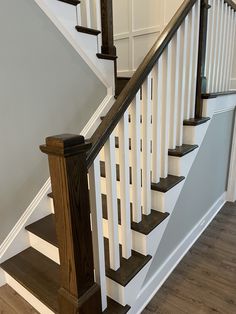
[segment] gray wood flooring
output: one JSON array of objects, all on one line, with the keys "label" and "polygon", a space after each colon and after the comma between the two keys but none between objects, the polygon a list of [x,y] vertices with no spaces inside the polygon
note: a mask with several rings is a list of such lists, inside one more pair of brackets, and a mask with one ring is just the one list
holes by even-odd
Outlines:
[{"label": "gray wood flooring", "polygon": [[236,314],[236,203],[226,203],[222,209],[192,248],[186,255],[148,305],[142,314],[180,314],[184,313],[193,314],[197,313],[202,314],[220,313],[223,314]]}]

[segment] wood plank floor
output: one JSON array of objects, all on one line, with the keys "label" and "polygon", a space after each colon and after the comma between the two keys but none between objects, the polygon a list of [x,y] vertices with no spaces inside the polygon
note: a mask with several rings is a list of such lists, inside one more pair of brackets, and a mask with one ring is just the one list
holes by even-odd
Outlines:
[{"label": "wood plank floor", "polygon": [[40,314],[29,304],[17,293],[10,287],[7,285],[0,287],[0,314]]},{"label": "wood plank floor", "polygon": [[141,314],[151,314],[155,313],[162,314],[180,314],[184,313],[193,314],[197,313],[202,314],[220,313],[223,314],[236,314],[236,203],[227,203],[205,231],[189,252],[180,263],[143,312]]}]

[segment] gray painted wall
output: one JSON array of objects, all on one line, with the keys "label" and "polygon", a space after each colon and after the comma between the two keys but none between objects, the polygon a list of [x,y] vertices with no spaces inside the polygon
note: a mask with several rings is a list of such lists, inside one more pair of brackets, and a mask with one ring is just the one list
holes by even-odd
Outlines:
[{"label": "gray painted wall", "polygon": [[170,220],[148,274],[146,280],[150,279],[151,277],[179,244],[222,194],[226,191],[232,137],[234,116],[234,111],[219,114],[214,116],[208,130],[198,154],[187,178]]},{"label": "gray painted wall", "polygon": [[37,5],[34,1],[24,0],[0,0],[0,145],[1,149],[0,154],[0,244],[43,185],[48,177],[46,156],[39,152],[38,145],[43,143],[45,136],[67,132],[79,133],[91,116],[106,94],[106,89],[66,40]]}]

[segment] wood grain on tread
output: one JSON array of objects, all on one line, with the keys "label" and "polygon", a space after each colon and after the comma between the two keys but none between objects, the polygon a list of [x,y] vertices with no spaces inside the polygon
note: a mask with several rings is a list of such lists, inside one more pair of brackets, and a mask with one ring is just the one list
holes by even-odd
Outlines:
[{"label": "wood grain on tread", "polygon": [[[169,215],[169,213],[163,213],[155,210],[151,210],[151,214],[149,215],[142,215],[142,218],[141,222],[137,223],[133,222],[132,219],[132,204],[130,204],[131,218],[131,229],[137,232],[139,232],[145,235],[147,235],[152,231],[166,219]],[[102,194],[102,198],[103,216],[104,219],[108,219],[107,204],[106,195]],[[118,214],[118,223],[121,224],[121,210],[120,199],[117,200]]]},{"label": "wood grain on tread", "polygon": [[107,54],[102,53],[98,53],[96,54],[97,58],[102,59],[115,61],[118,57],[119,56]]},{"label": "wood grain on tread", "polygon": [[58,304],[57,297],[58,299],[59,279],[59,266],[54,262],[43,255],[34,249],[30,247],[13,257],[1,264],[1,267],[11,276],[43,303],[53,311],[58,312]]},{"label": "wood grain on tread", "polygon": [[236,302],[235,298],[236,286],[236,224],[236,203],[226,203],[221,210],[173,272],[141,314],[177,314],[190,314],[205,313],[209,314],[218,313],[231,314],[236,313]]},{"label": "wood grain on tread", "polygon": [[5,286],[0,287],[0,313],[3,314],[40,314],[14,290],[9,286],[7,285],[3,285]]},{"label": "wood grain on tread", "polygon": [[100,34],[101,32],[98,30],[94,29],[81,26],[77,26],[75,27],[78,32],[85,33],[87,34],[96,36]]},{"label": "wood grain on tread", "polygon": [[210,119],[209,117],[205,117],[203,118],[192,118],[188,120],[184,120],[183,124],[186,126],[197,126],[205,123],[209,121]]},{"label": "wood grain on tread", "polygon": [[191,145],[183,144],[182,146],[178,146],[174,149],[170,149],[168,150],[168,154],[169,156],[182,157],[193,151],[198,148],[198,145]]},{"label": "wood grain on tread", "polygon": [[76,6],[79,4],[80,4],[81,1],[77,0],[57,0],[61,2],[62,2]]},{"label": "wood grain on tread", "polygon": [[168,175],[167,178],[161,178],[159,183],[152,183],[151,186],[152,190],[153,190],[165,193],[171,189],[185,179],[186,178],[182,176],[178,176]]},{"label": "wood grain on tread", "polygon": [[105,314],[125,314],[130,310],[130,306],[126,305],[127,306],[123,306],[116,302],[110,298],[108,296],[107,301],[108,306],[107,309],[104,311],[102,312]]},{"label": "wood grain on tread", "polygon": [[57,244],[55,245],[58,246],[58,242],[55,229],[55,215],[53,214],[51,214],[39,220],[32,224],[27,226],[26,229],[27,230],[32,233],[46,241],[53,245]]},{"label": "wood grain on tread", "polygon": [[[105,247],[106,272],[107,277],[123,286],[126,286],[142,269],[151,259],[152,257],[149,255],[145,256],[137,252],[133,251],[131,257],[127,259],[121,257],[120,260],[120,268],[116,271],[113,270],[109,268],[109,246],[108,239],[104,239]],[[120,247],[120,256],[122,256],[121,248],[121,244]]]}]

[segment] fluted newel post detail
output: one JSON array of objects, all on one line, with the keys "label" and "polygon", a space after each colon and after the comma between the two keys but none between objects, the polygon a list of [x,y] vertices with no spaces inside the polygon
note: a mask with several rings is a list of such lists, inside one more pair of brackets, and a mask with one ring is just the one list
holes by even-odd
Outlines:
[{"label": "fluted newel post detail", "polygon": [[102,45],[101,50],[102,54],[113,55],[111,56],[116,56],[116,48],[114,45],[113,24],[113,8],[112,1],[114,0],[101,0],[101,14],[102,34]]},{"label": "fluted newel post detail", "polygon": [[208,12],[208,10],[212,7],[208,4],[208,0],[201,0],[200,18],[199,37],[198,61],[197,72],[197,80],[196,95],[195,116],[197,118],[202,118],[203,104],[202,94],[206,93],[206,82],[207,78],[205,76],[205,66],[206,52],[207,34]]},{"label": "fluted newel post detail", "polygon": [[61,282],[61,286],[59,290],[59,306],[61,314],[70,314],[81,313],[86,314],[97,313],[102,313],[101,304],[100,288],[94,281],[94,270],[92,240],[90,221],[90,210],[88,184],[87,175],[86,152],[90,149],[91,145],[85,143],[84,136],[64,134],[46,138],[46,145],[40,146],[41,150],[48,155],[52,189],[55,210],[56,224],[56,229],[58,240],[60,260]]}]

